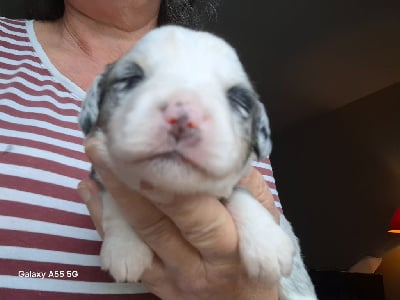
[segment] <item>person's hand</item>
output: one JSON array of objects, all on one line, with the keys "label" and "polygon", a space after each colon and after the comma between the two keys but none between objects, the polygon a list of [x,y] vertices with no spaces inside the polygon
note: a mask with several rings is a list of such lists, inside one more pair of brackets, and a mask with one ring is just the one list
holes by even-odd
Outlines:
[{"label": "person's hand", "polygon": [[[156,206],[136,192],[131,190],[117,179],[102,161],[96,149],[96,140],[90,140],[86,147],[86,152],[103,181],[106,188],[121,207],[134,230],[151,248],[155,254],[152,267],[143,274],[141,281],[149,291],[166,300],[172,299],[199,300],[208,299],[257,300],[278,299],[276,286],[268,286],[248,277],[240,260],[238,250],[238,238],[235,226],[231,217],[221,202],[212,197],[202,197],[177,199],[170,203]],[[279,220],[279,213],[274,204],[272,195],[262,177],[256,170],[252,169],[249,175],[241,181],[241,185],[245,187]],[[101,217],[102,213],[100,197],[95,183],[88,179],[81,182],[78,189],[87,205],[97,229],[102,236]]]}]

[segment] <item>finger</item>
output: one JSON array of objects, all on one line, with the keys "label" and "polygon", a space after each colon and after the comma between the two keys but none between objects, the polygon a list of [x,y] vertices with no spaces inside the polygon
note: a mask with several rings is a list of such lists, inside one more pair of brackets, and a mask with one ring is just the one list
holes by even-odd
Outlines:
[{"label": "finger", "polygon": [[120,207],[129,223],[141,237],[153,250],[160,259],[166,264],[184,264],[187,262],[199,260],[199,254],[183,237],[173,222],[147,199],[136,192],[130,189],[114,176],[104,163],[99,155],[98,146],[95,140],[87,142],[86,149],[86,153],[91,160],[96,171],[100,176],[106,188],[111,194]]},{"label": "finger", "polygon": [[232,218],[226,208],[216,198],[201,196],[193,196],[191,197],[178,197],[171,202],[157,205],[164,213],[168,215],[177,226],[183,235],[201,254],[204,260],[211,262],[225,263],[236,262],[238,253],[237,250],[238,238],[235,225]]},{"label": "finger", "polygon": [[271,213],[277,223],[279,223],[280,217],[280,211],[276,208],[274,199],[272,194],[270,190],[261,173],[256,169],[252,167],[249,173],[244,177],[242,179],[239,183],[239,185],[243,186]]},{"label": "finger", "polygon": [[151,267],[145,270],[141,276],[140,281],[140,282],[144,284],[149,288],[149,286],[155,285],[159,285],[161,282],[166,280],[166,272],[165,267],[162,261],[156,256],[154,256],[153,259]]},{"label": "finger", "polygon": [[[226,209],[217,199],[209,197],[203,197],[176,199],[167,204],[156,206],[160,209],[155,209],[153,204],[142,197],[136,197],[132,202],[132,192],[115,178],[101,159],[95,139],[87,141],[86,152],[110,193],[119,204],[124,212],[128,214],[128,218],[133,226],[147,243],[159,256],[166,263],[173,260],[182,261],[184,252],[192,260],[200,252],[206,259],[237,259],[237,248],[238,240],[236,228],[230,215]],[[164,215],[169,216],[179,230],[174,230],[172,224],[168,222]],[[169,245],[171,251],[161,251]],[[189,246],[186,241],[193,245],[197,252]],[[178,249],[184,249],[180,253]]]},{"label": "finger", "polygon": [[[174,299],[181,298],[182,294],[178,286],[178,292],[177,287],[176,280],[180,275],[176,274],[164,266],[160,260],[155,259],[152,264],[151,268],[147,269],[141,277],[141,282],[149,292],[158,296],[163,295],[170,295],[170,299]],[[187,273],[183,275],[187,277]]]},{"label": "finger", "polygon": [[100,197],[97,185],[93,180],[89,179],[85,179],[79,183],[77,190],[80,196],[85,203],[89,211],[91,217],[96,229],[101,237],[105,236],[104,235],[102,224],[102,201]]},{"label": "finger", "polygon": [[87,142],[85,150],[87,155],[92,162],[93,166],[102,179],[103,184],[105,185],[107,189],[112,195],[115,201],[122,207],[122,211],[130,222],[135,228],[140,229],[147,226],[148,223],[155,222],[164,217],[163,214],[148,200],[138,193],[130,189],[117,178],[103,161],[100,154],[99,147],[96,140],[92,139]]}]

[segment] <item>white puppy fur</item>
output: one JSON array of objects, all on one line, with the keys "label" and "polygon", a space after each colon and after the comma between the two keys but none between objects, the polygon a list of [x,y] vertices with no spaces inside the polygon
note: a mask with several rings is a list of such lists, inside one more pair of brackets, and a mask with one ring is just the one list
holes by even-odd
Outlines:
[{"label": "white puppy fur", "polygon": [[[152,31],[139,41],[134,48],[99,76],[84,101],[79,121],[85,134],[89,136],[95,136],[102,142],[101,154],[118,177],[131,188],[140,192],[154,202],[172,201],[177,195],[190,197],[194,195],[205,194],[225,199],[226,206],[233,218],[238,229],[240,255],[249,275],[270,284],[280,281],[280,299],[316,299],[313,287],[303,264],[297,240],[287,220],[282,215],[280,227],[266,209],[244,189],[236,187],[240,179],[248,172],[251,160],[267,157],[271,149],[268,119],[263,106],[255,93],[234,49],[221,39],[208,33],[194,31],[175,26],[165,26]],[[117,281],[137,281],[152,262],[153,253],[128,224],[110,194],[104,191],[103,196],[104,207],[103,224],[105,236],[101,252],[102,267],[110,272]],[[144,185],[151,188],[143,189]]]}]

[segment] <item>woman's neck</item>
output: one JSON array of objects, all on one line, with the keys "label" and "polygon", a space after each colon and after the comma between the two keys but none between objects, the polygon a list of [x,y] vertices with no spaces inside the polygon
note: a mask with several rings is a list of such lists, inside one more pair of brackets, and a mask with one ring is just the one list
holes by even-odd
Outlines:
[{"label": "woman's neck", "polygon": [[[153,6],[130,6],[107,7],[110,12],[101,11],[101,7],[95,11],[87,9],[90,13],[86,12],[84,7],[80,9],[74,6],[74,2],[82,3],[86,2],[93,6],[92,1],[66,1],[64,17],[54,22],[35,22],[35,31],[38,39],[49,58],[59,71],[83,89],[87,90],[96,75],[103,71],[105,65],[113,62],[129,50],[143,35],[156,26],[159,1],[146,1],[146,3],[153,3]],[[117,6],[120,0],[106,1],[109,6],[113,3]],[[130,1],[122,0],[129,3],[141,1]]]},{"label": "woman's neck", "polygon": [[[61,34],[68,44],[80,50],[92,59],[101,63],[110,63],[118,58],[132,47],[143,35],[156,26],[159,7],[159,1],[138,1],[115,0],[111,1],[99,1],[106,4],[94,7],[94,3],[90,1],[66,1],[64,17],[61,21]],[[74,5],[75,2],[79,3],[79,5]]]}]

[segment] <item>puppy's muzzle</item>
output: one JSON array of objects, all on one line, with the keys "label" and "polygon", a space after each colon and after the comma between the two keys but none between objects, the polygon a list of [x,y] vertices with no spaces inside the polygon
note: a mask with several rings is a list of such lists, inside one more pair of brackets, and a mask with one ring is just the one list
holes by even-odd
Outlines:
[{"label": "puppy's muzzle", "polygon": [[201,126],[204,121],[202,109],[197,103],[192,100],[187,99],[183,100],[181,99],[177,99],[167,102],[163,108],[163,116],[165,121],[169,127],[169,134],[178,142],[185,140],[192,140],[192,142],[198,142],[200,135],[200,130]]}]

